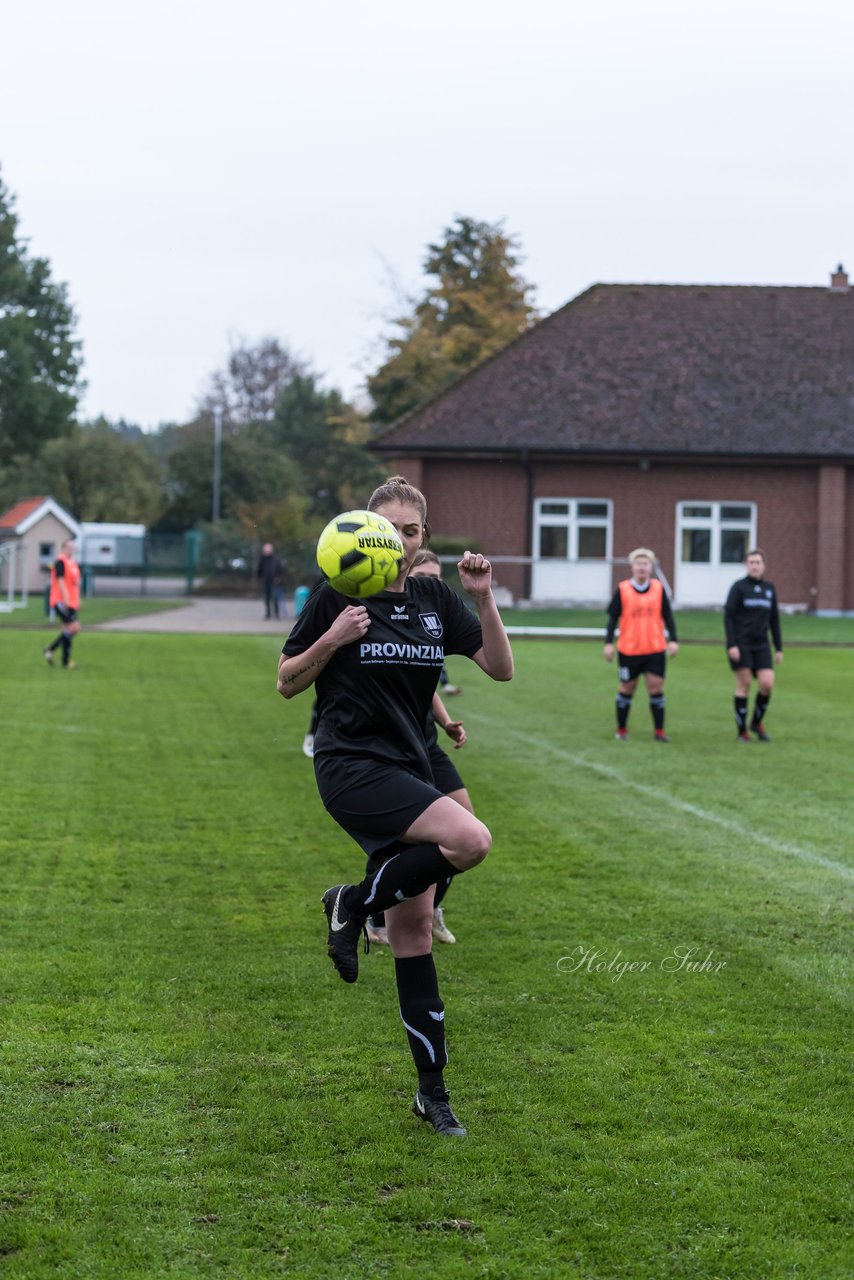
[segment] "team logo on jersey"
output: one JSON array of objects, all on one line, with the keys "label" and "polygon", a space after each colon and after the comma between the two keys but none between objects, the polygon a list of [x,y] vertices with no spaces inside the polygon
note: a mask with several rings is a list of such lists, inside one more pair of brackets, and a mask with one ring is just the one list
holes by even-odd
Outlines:
[{"label": "team logo on jersey", "polygon": [[390,622],[409,622],[409,617],[405,605],[399,606],[393,605],[390,617]]},{"label": "team logo on jersey", "polygon": [[435,612],[429,613],[420,613],[419,618],[424,629],[428,635],[435,639],[440,638],[443,634],[443,626],[439,617]]}]

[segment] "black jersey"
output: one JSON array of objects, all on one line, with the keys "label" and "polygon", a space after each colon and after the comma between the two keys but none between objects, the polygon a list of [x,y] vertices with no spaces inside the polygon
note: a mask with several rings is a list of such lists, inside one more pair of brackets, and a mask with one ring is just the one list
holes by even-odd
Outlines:
[{"label": "black jersey", "polygon": [[727,648],[744,646],[750,648],[766,645],[769,627],[776,651],[782,651],[782,640],[776,591],[772,583],[763,578],[757,581],[747,576],[735,582],[729,592],[725,608],[725,625]]},{"label": "black jersey", "polygon": [[426,780],[432,779],[424,728],[445,658],[448,654],[474,655],[483,645],[480,621],[445,583],[431,576],[408,577],[403,592],[384,591],[364,600],[350,600],[324,583],[313,590],[282,650],[289,658],[307,650],[327,631],[337,615],[349,604],[364,604],[370,616],[370,628],[363,638],[339,648],[315,681],[319,718],[314,739],[315,757],[330,753],[373,758],[408,769]]}]

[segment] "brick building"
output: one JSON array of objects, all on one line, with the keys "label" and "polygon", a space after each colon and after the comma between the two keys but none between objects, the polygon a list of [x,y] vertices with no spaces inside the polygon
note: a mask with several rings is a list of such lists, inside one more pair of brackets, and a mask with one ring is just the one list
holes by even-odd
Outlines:
[{"label": "brick building", "polygon": [[431,401],[400,419],[372,447],[428,494],[431,522],[439,533],[473,539],[488,555],[532,558],[530,564],[500,564],[497,579],[518,597],[604,603],[624,570],[608,563],[641,543],[655,549],[679,606],[721,604],[749,545],[763,546],[782,602],[830,613],[854,611],[854,555],[848,547],[854,527],[854,293],[841,266],[828,287],[594,285]]}]

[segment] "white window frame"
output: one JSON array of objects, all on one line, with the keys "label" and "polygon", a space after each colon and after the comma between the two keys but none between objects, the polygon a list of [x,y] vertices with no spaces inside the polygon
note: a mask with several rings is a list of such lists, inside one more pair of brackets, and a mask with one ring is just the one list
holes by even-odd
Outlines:
[{"label": "white window frame", "polygon": [[[613,500],[600,497],[585,497],[571,498],[554,496],[537,498],[534,507],[534,527],[533,536],[534,558],[540,560],[540,533],[543,528],[564,528],[568,530],[566,561],[578,561],[579,526],[604,528],[606,532],[606,547],[604,557],[584,557],[583,563],[597,564],[610,561],[612,557],[613,513]],[[578,516],[579,504],[598,503],[606,506],[607,514],[603,516]],[[568,509],[565,514],[543,513],[543,506],[551,503],[567,504]],[[549,561],[559,561],[564,557],[545,557]]]},{"label": "white window frame", "polygon": [[[723,499],[719,500],[697,499],[677,502],[675,564],[686,568],[706,566],[715,569],[725,567],[732,562],[723,562],[720,557],[722,531],[729,529],[749,530],[747,550],[756,545],[757,503],[738,499]],[[690,529],[709,530],[711,534],[710,561],[687,561],[682,559],[682,531]],[[749,527],[742,519],[721,518],[721,509],[728,506],[750,507]],[[711,508],[711,516],[684,516],[684,508],[702,506]]]}]

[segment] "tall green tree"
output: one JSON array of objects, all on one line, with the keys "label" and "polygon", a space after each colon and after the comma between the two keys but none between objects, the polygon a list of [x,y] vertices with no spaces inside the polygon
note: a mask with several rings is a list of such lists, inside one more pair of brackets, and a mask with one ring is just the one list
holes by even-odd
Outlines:
[{"label": "tall green tree", "polygon": [[[242,432],[239,436],[227,436],[222,440],[221,455],[220,513],[223,520],[234,520],[239,508],[247,504],[273,502],[292,492],[300,492],[298,469],[287,455],[263,440]],[[180,442],[165,458],[165,486],[168,502],[157,526],[157,531],[183,531],[209,521],[212,513],[212,483],[214,460],[213,432],[209,423],[199,422],[190,425],[179,434]]]},{"label": "tall green tree", "polygon": [[70,435],[47,441],[36,459],[26,459],[7,471],[0,493],[5,489],[11,501],[25,493],[46,493],[53,497],[77,520],[152,523],[165,505],[158,464],[143,441],[129,438],[102,418],[88,426],[73,426]]},{"label": "tall green tree", "polygon": [[431,282],[420,299],[411,301],[412,311],[394,321],[398,331],[386,340],[386,360],[366,382],[374,405],[371,416],[373,422],[388,423],[435,395],[525,331],[538,317],[532,300],[533,288],[520,275],[516,240],[506,234],[501,223],[491,224],[460,216],[444,232],[442,241],[428,246],[422,267]]},{"label": "tall green tree", "polygon": [[214,438],[212,410],[218,407],[224,416],[221,452],[220,521],[241,529],[245,536],[274,540],[278,546],[313,540],[326,521],[344,509],[363,505],[380,475],[377,464],[366,447],[371,427],[338,390],[321,387],[318,377],[274,339],[267,339],[257,348],[244,348],[230,357],[227,368],[212,376],[204,408],[194,422],[178,427],[166,427],[148,442],[163,469],[168,502],[157,529],[175,531],[203,525],[210,520]]},{"label": "tall green tree", "polygon": [[365,448],[370,433],[368,424],[336,389],[324,390],[313,373],[301,373],[294,377],[279,396],[273,422],[262,429],[265,438],[286,452],[298,467],[309,515],[325,522],[343,510],[363,506],[379,478],[378,464]]},{"label": "tall green tree", "polygon": [[48,440],[70,434],[77,407],[81,361],[80,344],[73,336],[75,317],[67,298],[66,286],[52,282],[49,260],[30,256],[18,234],[18,221],[12,197],[0,177],[0,467],[8,466],[21,458],[34,457]]}]

